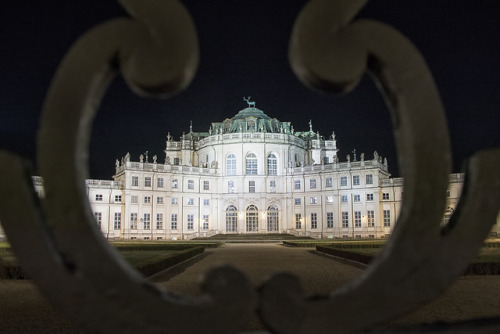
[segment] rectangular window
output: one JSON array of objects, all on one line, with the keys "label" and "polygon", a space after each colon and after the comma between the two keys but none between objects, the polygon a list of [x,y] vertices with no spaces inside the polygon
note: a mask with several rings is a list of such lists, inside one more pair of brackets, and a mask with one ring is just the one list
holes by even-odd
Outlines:
[{"label": "rectangular window", "polygon": [[373,194],[367,194],[366,196],[366,200],[369,201],[373,201]]},{"label": "rectangular window", "polygon": [[234,193],[234,181],[228,181],[228,192],[230,193]]},{"label": "rectangular window", "polygon": [[374,227],[374,211],[372,210],[368,210],[367,213],[367,222],[369,227]]},{"label": "rectangular window", "polygon": [[171,184],[172,182],[172,189],[177,189],[178,187],[178,180],[176,179],[172,179]]},{"label": "rectangular window", "polygon": [[144,186],[147,187],[151,187],[152,183],[151,181],[151,177],[145,177],[144,182]]},{"label": "rectangular window", "polygon": [[330,196],[326,196],[326,202],[329,203],[333,203],[333,196],[329,195]]},{"label": "rectangular window", "polygon": [[341,186],[347,186],[347,178],[346,176],[343,176],[340,178]]},{"label": "rectangular window", "polygon": [[121,195],[115,195],[115,201],[116,203],[120,203],[121,201],[121,197],[122,199]]},{"label": "rectangular window", "polygon": [[163,188],[164,186],[164,179],[162,178],[158,178],[157,181],[157,188]]},{"label": "rectangular window", "polygon": [[360,185],[360,179],[359,175],[353,175],[353,185]]},{"label": "rectangular window", "polygon": [[389,200],[389,193],[383,193],[383,200]]},{"label": "rectangular window", "polygon": [[203,220],[202,218],[203,224],[202,226],[203,230],[208,230],[209,228],[209,215],[203,215]]},{"label": "rectangular window", "polygon": [[333,212],[327,212],[327,228],[333,228]]},{"label": "rectangular window", "polygon": [[296,198],[294,199],[295,201],[295,205],[301,205],[301,198]]},{"label": "rectangular window", "polygon": [[115,230],[119,230],[121,227],[121,212],[115,212],[114,215],[114,228]]},{"label": "rectangular window", "polygon": [[194,180],[188,180],[188,189],[190,190],[194,190]]},{"label": "rectangular window", "polygon": [[151,203],[151,197],[149,196],[145,196],[144,199],[144,203]]},{"label": "rectangular window", "polygon": [[360,226],[361,228],[361,212],[359,211],[355,211],[354,214],[354,221],[355,227],[359,228]]},{"label": "rectangular window", "polygon": [[301,224],[302,220],[300,212],[299,214],[295,214],[296,224],[296,229],[301,229]]},{"label": "rectangular window", "polygon": [[174,165],[180,165],[180,158],[174,158]]},{"label": "rectangular window", "polygon": [[384,223],[384,227],[390,227],[391,225],[391,219],[390,210],[383,210]]},{"label": "rectangular window", "polygon": [[96,194],[95,199],[95,201],[102,201],[103,199],[103,195],[101,194]]},{"label": "rectangular window", "polygon": [[171,198],[171,204],[176,205],[178,204],[178,199],[176,198]]},{"label": "rectangular window", "polygon": [[310,197],[310,204],[317,204],[317,198],[315,197]]},{"label": "rectangular window", "polygon": [[194,205],[194,198],[188,198],[187,201],[187,205]]},{"label": "rectangular window", "polygon": [[360,195],[359,194],[355,194],[354,197],[354,202],[360,202]]},{"label": "rectangular window", "polygon": [[171,228],[172,230],[176,230],[177,228],[177,214],[172,214],[171,217]]},{"label": "rectangular window", "polygon": [[341,202],[348,202],[348,196],[346,195],[341,195]]},{"label": "rectangular window", "polygon": [[156,225],[156,229],[158,230],[162,230],[163,228],[163,215],[162,213],[158,213],[157,216]]},{"label": "rectangular window", "polygon": [[157,204],[163,204],[164,203],[163,198],[164,197],[157,197]]},{"label": "rectangular window", "polygon": [[316,179],[310,179],[310,187],[311,189],[315,189],[316,187]]},{"label": "rectangular window", "polygon": [[95,212],[94,215],[96,222],[98,227],[101,228],[102,220],[102,213],[100,212]]},{"label": "rectangular window", "polygon": [[255,193],[255,181],[249,181],[249,193]]},{"label": "rectangular window", "polygon": [[326,179],[326,186],[327,188],[332,187],[332,179],[333,178],[329,177],[327,178]]},{"label": "rectangular window", "polygon": [[136,230],[137,228],[137,213],[131,213],[130,216],[130,229]]},{"label": "rectangular window", "polygon": [[301,188],[301,181],[299,180],[295,180],[295,190],[300,190]]},{"label": "rectangular window", "polygon": [[270,191],[271,193],[275,193],[276,191],[276,181],[270,181]]},{"label": "rectangular window", "polygon": [[210,189],[209,185],[209,181],[203,181],[203,188],[204,190],[208,190]]},{"label": "rectangular window", "polygon": [[349,216],[348,212],[342,212],[342,227],[344,228],[348,228],[349,226]]},{"label": "rectangular window", "polygon": [[144,228],[145,230],[149,230],[150,228],[150,221],[151,223],[150,214],[148,213],[144,213],[143,224],[144,222]]},{"label": "rectangular window", "polygon": [[317,229],[317,214],[315,213],[311,213],[311,229]]},{"label": "rectangular window", "polygon": [[131,203],[138,203],[138,196],[136,195],[132,195],[131,198]]},{"label": "rectangular window", "polygon": [[194,215],[190,214],[188,214],[187,217],[187,229],[189,230],[193,230],[194,228]]},{"label": "rectangular window", "polygon": [[132,176],[132,186],[136,186],[137,187],[139,185],[138,176]]},{"label": "rectangular window", "polygon": [[204,207],[205,206],[209,206],[210,204],[210,200],[208,199],[204,199],[203,202]]},{"label": "rectangular window", "polygon": [[369,185],[373,184],[373,175],[371,174],[367,174],[366,177],[366,184]]}]

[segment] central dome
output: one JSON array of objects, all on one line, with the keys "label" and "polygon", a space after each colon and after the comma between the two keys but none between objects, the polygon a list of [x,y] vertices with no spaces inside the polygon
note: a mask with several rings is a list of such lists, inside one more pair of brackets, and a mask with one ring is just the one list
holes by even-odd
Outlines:
[{"label": "central dome", "polygon": [[258,119],[263,119],[268,120],[272,119],[261,110],[257,108],[253,107],[248,107],[238,112],[231,120],[248,119],[246,118],[252,117]]}]

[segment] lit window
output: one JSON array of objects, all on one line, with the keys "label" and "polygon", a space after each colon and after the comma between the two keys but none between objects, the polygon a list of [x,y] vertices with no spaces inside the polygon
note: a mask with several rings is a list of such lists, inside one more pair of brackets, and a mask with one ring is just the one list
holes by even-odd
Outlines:
[{"label": "lit window", "polygon": [[270,154],[268,157],[267,164],[268,162],[268,175],[277,175],[277,159],[275,155],[274,154]]},{"label": "lit window", "polygon": [[301,223],[302,217],[301,219],[301,214],[299,213],[300,214],[295,214],[296,222],[296,229],[301,229]]},{"label": "lit window", "polygon": [[226,159],[226,175],[236,175],[236,156],[233,154],[229,154]]},{"label": "lit window", "polygon": [[150,228],[150,214],[148,213],[144,213],[143,224],[144,222],[144,228],[145,230],[149,230]]},{"label": "lit window", "polygon": [[330,177],[326,178],[326,187],[332,187],[332,179],[333,178]]},{"label": "lit window", "polygon": [[246,174],[249,175],[257,175],[257,158],[255,154],[253,153],[251,153],[247,155],[246,160]]},{"label": "lit window", "polygon": [[341,186],[347,186],[347,178],[346,176],[342,176],[340,180],[341,182]]},{"label": "lit window", "polygon": [[333,203],[333,196],[329,195],[330,196],[326,196],[326,202],[329,203]]},{"label": "lit window", "polygon": [[130,216],[130,229],[135,230],[137,229],[137,213],[131,213]]}]

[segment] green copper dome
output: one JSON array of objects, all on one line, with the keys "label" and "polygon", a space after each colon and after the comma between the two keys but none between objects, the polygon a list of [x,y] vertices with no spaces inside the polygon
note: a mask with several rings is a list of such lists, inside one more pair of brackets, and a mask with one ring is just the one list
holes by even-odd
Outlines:
[{"label": "green copper dome", "polygon": [[248,107],[238,112],[231,120],[245,119],[251,117],[255,118],[256,119],[263,119],[268,120],[272,119],[261,110],[257,108],[253,107]]}]

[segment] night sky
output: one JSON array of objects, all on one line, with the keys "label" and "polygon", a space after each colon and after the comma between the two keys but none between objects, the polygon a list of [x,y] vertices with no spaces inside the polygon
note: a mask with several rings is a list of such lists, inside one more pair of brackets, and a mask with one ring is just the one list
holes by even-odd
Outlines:
[{"label": "night sky", "polygon": [[[236,0],[191,0],[183,1],[193,17],[198,30],[201,58],[197,75],[187,90],[168,100],[146,99],[134,95],[119,77],[111,84],[95,119],[90,150],[90,174],[92,178],[110,179],[114,171],[114,161],[129,152],[134,162],[147,149],[150,157],[157,153],[159,162],[163,162],[165,139],[168,131],[176,138],[188,131],[191,119],[194,131],[207,131],[212,121],[223,121],[247,106],[242,96],[251,96],[257,107],[281,121],[291,121],[296,131],[307,130],[311,118],[314,130],[327,137],[335,130],[341,161],[354,149],[371,159],[374,149],[389,160],[389,168],[394,177],[399,175],[389,114],[382,98],[368,75],[353,92],[342,96],[326,96],[310,91],[301,84],[291,71],[287,58],[288,43],[293,22],[306,1]],[[435,78],[448,118],[454,158],[454,172],[460,171],[463,161],[479,149],[500,146],[500,0],[372,0],[359,15],[390,24],[408,37],[419,48]],[[59,63],[73,42],[88,29],[109,19],[127,15],[117,2],[110,0],[47,0],[41,1],[11,0],[2,2],[0,14],[2,25],[1,33],[0,148],[14,151],[33,161],[36,155],[35,142],[41,108],[52,77]]]}]

